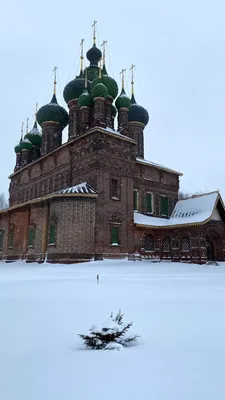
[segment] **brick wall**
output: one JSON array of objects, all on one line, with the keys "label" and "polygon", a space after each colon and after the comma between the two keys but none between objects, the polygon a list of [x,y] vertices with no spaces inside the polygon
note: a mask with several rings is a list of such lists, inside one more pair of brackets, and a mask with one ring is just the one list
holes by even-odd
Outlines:
[{"label": "brick wall", "polygon": [[34,246],[30,247],[28,247],[28,260],[38,260],[45,257],[43,245],[44,233],[44,229],[48,229],[48,226],[46,226],[45,215],[45,211],[48,206],[47,203],[43,203],[39,204],[35,204],[31,205],[30,210],[30,215],[29,226],[35,229],[35,233]]},{"label": "brick wall", "polygon": [[0,230],[4,232],[3,243],[3,247],[1,252],[0,250],[0,259],[4,259],[7,253],[8,249],[8,233],[9,223],[8,214],[6,213],[1,213],[0,216]]},{"label": "brick wall", "polygon": [[50,204],[49,221],[53,220],[57,221],[57,230],[56,245],[48,245],[48,261],[62,260],[63,261],[75,261],[81,259],[94,257],[95,248],[94,250],[95,214],[95,199],[91,198],[60,198],[52,200]]}]

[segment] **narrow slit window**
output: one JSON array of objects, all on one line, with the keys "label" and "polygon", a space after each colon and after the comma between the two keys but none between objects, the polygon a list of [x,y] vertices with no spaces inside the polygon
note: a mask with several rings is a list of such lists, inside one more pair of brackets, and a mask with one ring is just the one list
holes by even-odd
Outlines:
[{"label": "narrow slit window", "polygon": [[11,228],[9,232],[9,242],[8,246],[9,248],[13,248],[14,240],[14,230]]},{"label": "narrow slit window", "polygon": [[35,229],[32,227],[33,228],[29,228],[28,237],[28,246],[30,247],[34,246],[35,233]]},{"label": "narrow slit window", "polygon": [[111,244],[115,246],[118,246],[119,244],[119,228],[117,227],[112,227],[111,230]]},{"label": "narrow slit window", "polygon": [[134,210],[136,210],[137,212],[138,208],[138,199],[139,201],[138,196],[138,190],[134,190],[133,193],[133,198]]},{"label": "narrow slit window", "polygon": [[153,212],[153,206],[152,199],[152,195],[151,193],[147,193],[146,198],[146,209],[148,214],[152,214]]},{"label": "narrow slit window", "polygon": [[164,196],[161,196],[161,215],[164,216],[168,216],[169,212],[168,201],[168,197]]},{"label": "narrow slit window", "polygon": [[54,245],[56,242],[56,225],[52,225],[50,226],[49,235],[49,243],[50,245]]}]

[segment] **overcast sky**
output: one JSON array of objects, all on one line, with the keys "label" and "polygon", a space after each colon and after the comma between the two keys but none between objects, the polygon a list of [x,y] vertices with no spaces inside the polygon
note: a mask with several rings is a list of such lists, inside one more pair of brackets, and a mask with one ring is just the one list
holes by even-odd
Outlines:
[{"label": "overcast sky", "polygon": [[225,0],[140,0],[136,2],[124,0],[109,2],[101,0],[81,2],[70,0],[58,1],[46,0],[9,0],[1,5],[0,37],[1,71],[0,80],[1,140],[0,175],[0,191],[8,192],[8,176],[13,170],[15,163],[14,147],[20,139],[21,122],[30,117],[30,129],[33,123],[36,101],[40,106],[49,102],[52,95],[53,67],[58,65],[58,81],[57,94],[58,102],[66,107],[62,95],[63,88],[79,71],[79,46],[81,38],[85,38],[86,51],[91,45],[92,22],[95,18],[98,22],[97,41],[99,47],[103,40],[108,40],[107,68],[109,74],[119,81],[119,73],[122,68],[127,68],[126,80],[127,84],[126,90],[130,94],[129,68],[132,63],[136,64],[135,89],[137,102],[147,108],[150,115],[150,121],[145,131],[145,158],[185,173],[180,182],[182,191],[188,192],[220,190],[225,199],[225,137]]}]

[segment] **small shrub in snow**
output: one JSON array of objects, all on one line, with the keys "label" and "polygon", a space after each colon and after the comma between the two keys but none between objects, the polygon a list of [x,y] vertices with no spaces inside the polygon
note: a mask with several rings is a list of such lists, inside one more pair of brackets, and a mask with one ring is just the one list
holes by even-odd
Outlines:
[{"label": "small shrub in snow", "polygon": [[123,315],[120,310],[115,317],[111,314],[110,318],[104,323],[98,326],[95,325],[91,327],[87,335],[79,334],[79,337],[84,340],[85,346],[92,349],[101,350],[101,349],[108,350],[119,350],[123,347],[127,347],[133,345],[139,337],[138,335],[129,335],[128,331],[132,326],[134,322],[127,323],[123,322],[124,313]]}]

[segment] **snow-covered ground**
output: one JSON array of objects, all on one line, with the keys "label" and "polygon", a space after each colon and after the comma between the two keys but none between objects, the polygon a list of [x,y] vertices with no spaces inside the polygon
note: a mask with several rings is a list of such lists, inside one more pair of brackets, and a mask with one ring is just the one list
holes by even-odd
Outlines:
[{"label": "snow-covered ground", "polygon": [[[0,400],[158,400],[225,400],[225,264],[215,267],[182,264],[117,261],[108,261],[69,266],[61,265],[51,266],[19,263],[9,264],[0,264]],[[120,307],[125,314],[125,321],[134,320],[134,333],[142,335],[138,346],[117,351],[94,351],[84,349],[77,333],[86,333],[92,324],[98,324],[105,320],[112,311],[116,312]],[[96,284],[96,274],[100,273],[100,285]]]}]

